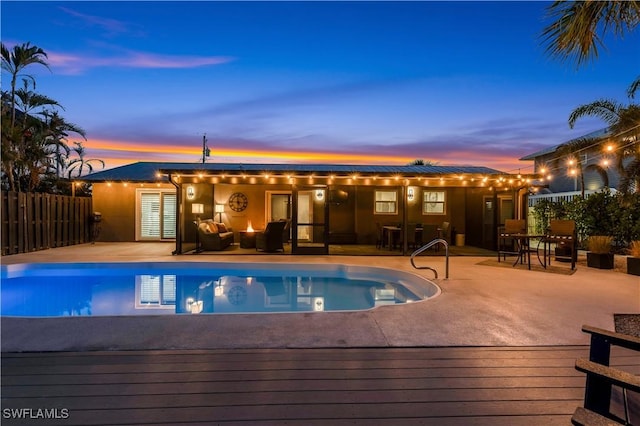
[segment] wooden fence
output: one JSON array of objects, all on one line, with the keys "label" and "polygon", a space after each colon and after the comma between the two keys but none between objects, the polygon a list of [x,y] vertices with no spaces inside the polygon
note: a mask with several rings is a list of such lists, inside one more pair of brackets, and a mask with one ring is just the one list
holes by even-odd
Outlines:
[{"label": "wooden fence", "polygon": [[92,225],[91,219],[92,211],[92,199],[88,197],[74,197],[40,193],[2,192],[2,201],[1,210],[2,218],[1,241],[1,252],[3,256],[12,254],[23,253],[90,242]]}]

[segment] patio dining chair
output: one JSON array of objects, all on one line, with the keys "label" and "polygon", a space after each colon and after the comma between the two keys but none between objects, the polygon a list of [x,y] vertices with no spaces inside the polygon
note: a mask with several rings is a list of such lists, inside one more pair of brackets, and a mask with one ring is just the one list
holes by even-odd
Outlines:
[{"label": "patio dining chair", "polygon": [[375,235],[376,240],[375,244],[377,249],[381,249],[383,246],[384,231],[380,222],[375,222],[376,228],[376,237]]}]

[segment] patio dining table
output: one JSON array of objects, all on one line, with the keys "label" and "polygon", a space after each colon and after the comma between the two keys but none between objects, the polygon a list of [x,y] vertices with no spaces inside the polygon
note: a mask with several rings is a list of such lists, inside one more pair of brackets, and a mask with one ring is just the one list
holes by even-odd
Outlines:
[{"label": "patio dining table", "polygon": [[[393,250],[393,243],[395,235],[400,236],[400,232],[402,231],[402,227],[398,226],[390,225],[386,225],[382,227],[383,229],[383,236],[382,243],[384,248],[385,240],[386,240],[389,246],[389,250]],[[422,234],[423,228],[421,227],[416,227],[415,232],[417,237]]]},{"label": "patio dining table", "polygon": [[[498,251],[498,261],[499,263],[501,254],[507,253],[516,255],[516,259],[513,265],[515,267],[518,263],[522,264],[526,261],[529,271],[531,268],[531,240],[540,239],[543,241],[543,258],[541,261],[538,253],[538,258],[541,265],[546,269],[547,263],[547,245],[545,241],[546,235],[542,234],[512,233],[503,233],[499,235],[500,240],[499,245],[502,240],[514,239],[516,246],[516,251],[513,253],[502,251]],[[536,247],[536,254],[539,251]]]}]

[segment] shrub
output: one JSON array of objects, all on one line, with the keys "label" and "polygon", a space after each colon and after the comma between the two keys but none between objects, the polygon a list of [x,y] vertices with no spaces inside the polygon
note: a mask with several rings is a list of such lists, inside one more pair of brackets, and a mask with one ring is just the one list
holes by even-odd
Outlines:
[{"label": "shrub", "polygon": [[638,241],[633,241],[630,245],[630,253],[632,257],[640,258],[640,240],[636,240]]},{"label": "shrub", "polygon": [[593,253],[609,253],[611,250],[613,238],[609,236],[590,236],[587,241],[587,246],[589,251]]}]

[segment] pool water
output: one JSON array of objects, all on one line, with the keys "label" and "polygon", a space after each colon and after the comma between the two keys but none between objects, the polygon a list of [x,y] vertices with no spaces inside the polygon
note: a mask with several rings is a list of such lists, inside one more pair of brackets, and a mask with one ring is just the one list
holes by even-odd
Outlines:
[{"label": "pool water", "polygon": [[26,317],[98,316],[187,314],[345,311],[369,309],[383,305],[417,302],[439,294],[439,289],[434,284],[416,275],[379,268],[354,267],[341,265],[186,263],[35,264],[2,266],[1,315]]}]

